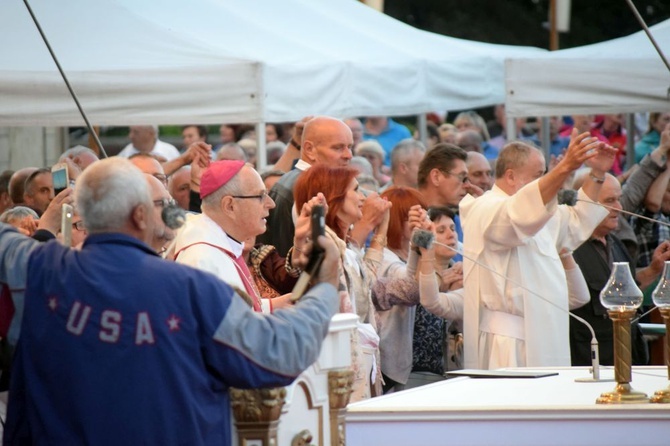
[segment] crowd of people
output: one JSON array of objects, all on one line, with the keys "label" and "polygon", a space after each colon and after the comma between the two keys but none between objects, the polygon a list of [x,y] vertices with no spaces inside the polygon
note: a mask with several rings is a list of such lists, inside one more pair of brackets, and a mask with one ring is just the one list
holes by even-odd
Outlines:
[{"label": "crowd of people", "polygon": [[[542,136],[523,119],[517,120],[518,139],[506,141],[504,107],[498,106],[490,124],[474,111],[460,112],[450,124],[432,116],[426,145],[418,140],[406,126],[388,117],[347,118],[311,116],[292,124],[266,125],[268,168],[257,169],[254,127],[222,124],[219,141],[211,145],[205,126],[184,125],[182,150],[159,139],[157,126],[130,126],[129,143],[117,156],[101,160],[93,150],[80,146],[64,151],[58,162],[66,165],[71,185],[56,194],[50,167],[29,167],[0,174],[0,332],[9,364],[0,383],[10,389],[4,443],[116,443],[213,443],[230,437],[227,387],[286,386],[316,359],[334,312],[356,313],[359,323],[351,336],[352,402],[444,379],[447,371],[459,368],[541,367],[591,364],[589,329],[568,317],[571,310],[595,326],[602,364],[613,364],[612,325],[598,297],[615,261],[629,261],[639,286],[649,294],[670,255],[667,225],[621,214],[621,209],[670,223],[670,112],[649,114],[647,133],[627,136],[619,115],[552,117],[547,151],[538,148]],[[325,260],[309,291],[297,301],[291,293],[316,243],[326,250]],[[325,207],[325,237],[311,240],[311,211],[316,205]],[[634,362],[645,365],[649,357],[638,326],[632,328]],[[560,190],[577,189],[576,205],[558,204]],[[626,165],[626,138],[637,138],[634,166]],[[186,214],[179,229],[165,215],[180,207]],[[71,221],[63,218],[64,203],[73,206]]]}]

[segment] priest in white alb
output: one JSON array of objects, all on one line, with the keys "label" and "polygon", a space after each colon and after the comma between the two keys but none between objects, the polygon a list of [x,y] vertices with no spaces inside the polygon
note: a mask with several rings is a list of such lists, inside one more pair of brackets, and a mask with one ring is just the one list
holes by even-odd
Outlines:
[{"label": "priest in white alb", "polygon": [[493,188],[478,198],[468,195],[459,203],[464,233],[464,351],[466,368],[489,369],[512,367],[570,366],[568,311],[569,307],[566,275],[558,252],[569,252],[585,241],[608,212],[600,206],[580,201],[573,207],[557,204],[557,194],[571,174],[585,163],[592,169],[578,195],[579,199],[596,201],[602,183],[614,160],[614,149],[589,137],[588,133],[577,135],[574,130],[570,144],[559,163],[547,173],[545,159],[541,151],[526,143],[518,141],[509,143],[501,150],[496,166],[496,180]]}]

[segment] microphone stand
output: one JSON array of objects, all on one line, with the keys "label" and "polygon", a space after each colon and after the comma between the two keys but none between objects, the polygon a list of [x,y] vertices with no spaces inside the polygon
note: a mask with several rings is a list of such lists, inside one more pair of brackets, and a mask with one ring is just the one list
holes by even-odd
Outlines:
[{"label": "microphone stand", "polygon": [[670,227],[669,223],[665,222],[632,212],[621,209],[615,208],[611,206],[589,200],[581,199],[577,198],[574,200],[587,203],[594,205],[601,206],[607,209],[616,211],[624,214],[629,215],[647,220],[651,222],[666,226],[666,227]]},{"label": "microphone stand", "polygon": [[[591,371],[592,377],[588,378],[578,378],[574,380],[577,382],[599,382],[614,381],[610,379],[600,379],[600,372],[598,342],[593,328],[586,320],[568,311],[567,312],[569,315],[583,324],[588,328],[592,336],[591,344]],[[547,303],[564,312],[565,310],[536,292],[526,287],[520,283],[496,271],[492,268],[466,255],[457,249],[435,241],[432,242],[436,244],[447,248],[459,254],[464,258],[482,267],[541,299]]]}]

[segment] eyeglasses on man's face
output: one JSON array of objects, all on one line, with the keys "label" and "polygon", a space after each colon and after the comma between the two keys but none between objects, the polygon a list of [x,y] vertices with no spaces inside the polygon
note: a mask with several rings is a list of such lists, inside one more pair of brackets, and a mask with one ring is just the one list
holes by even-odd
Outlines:
[{"label": "eyeglasses on man's face", "polygon": [[455,177],[459,180],[458,181],[464,184],[470,182],[470,178],[469,178],[467,173],[463,172],[459,174],[455,174],[447,171],[441,171],[443,174]]},{"label": "eyeglasses on man's face", "polygon": [[72,223],[72,227],[77,230],[80,231],[86,231],[86,229],[83,220],[82,220]]},{"label": "eyeglasses on man's face", "polygon": [[161,199],[153,200],[153,204],[157,207],[164,208],[170,205],[176,205],[176,201],[174,199],[168,198],[163,198]]},{"label": "eyeglasses on man's face", "polygon": [[234,195],[230,196],[233,198],[240,199],[256,199],[262,202],[266,199],[269,195],[267,191],[263,191],[261,194],[255,195]]},{"label": "eyeglasses on man's face", "polygon": [[163,183],[165,185],[167,185],[168,181],[168,176],[164,174],[156,173],[151,175],[153,176]]}]

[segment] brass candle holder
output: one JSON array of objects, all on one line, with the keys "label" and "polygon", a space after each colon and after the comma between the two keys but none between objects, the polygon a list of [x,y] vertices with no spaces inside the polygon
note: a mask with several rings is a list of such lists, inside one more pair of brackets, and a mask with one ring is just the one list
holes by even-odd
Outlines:
[{"label": "brass candle holder", "polygon": [[609,310],[608,314],[613,323],[614,357],[614,368],[616,385],[613,391],[603,393],[596,401],[597,404],[629,404],[648,403],[649,399],[645,393],[640,392],[633,390],[630,384],[632,381],[632,361],[631,338],[631,321],[637,312],[634,308],[630,310]]},{"label": "brass candle holder", "polygon": [[647,395],[632,389],[631,384],[632,378],[631,321],[642,302],[643,295],[633,279],[628,262],[614,262],[611,275],[606,285],[600,293],[600,300],[603,306],[608,309],[608,314],[613,323],[614,358],[615,376],[616,385],[613,391],[604,393],[596,400],[596,404],[637,404],[650,402]]},{"label": "brass candle holder", "polygon": [[[654,303],[659,309],[665,323],[666,331],[665,337],[664,354],[665,359],[668,370],[668,377],[670,381],[670,262],[665,261],[663,273],[660,281],[652,294],[652,298]],[[654,403],[670,403],[670,386],[664,389],[656,391],[650,401]]]}]

